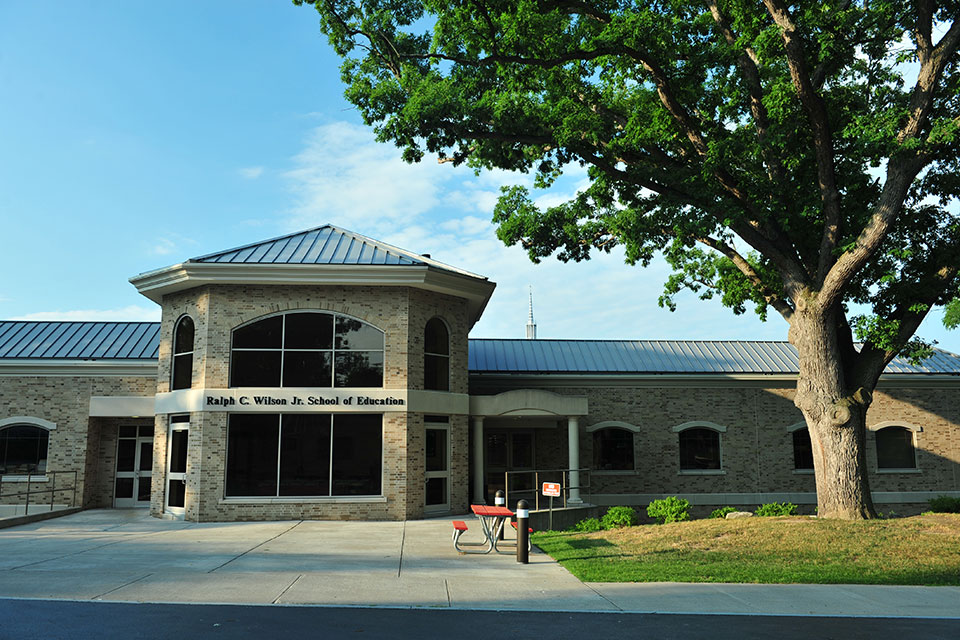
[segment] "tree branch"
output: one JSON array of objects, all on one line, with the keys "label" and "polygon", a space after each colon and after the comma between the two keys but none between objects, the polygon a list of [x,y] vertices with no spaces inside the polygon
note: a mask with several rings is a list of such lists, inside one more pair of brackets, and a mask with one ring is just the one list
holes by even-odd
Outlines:
[{"label": "tree branch", "polygon": [[777,311],[789,323],[793,320],[793,307],[785,300],[767,286],[746,259],[730,245],[714,238],[708,237],[696,237],[697,241],[717,251],[727,257],[757,290],[767,303]]},{"label": "tree branch", "polygon": [[889,363],[909,341],[932,309],[939,301],[944,291],[955,288],[958,269],[955,265],[940,268],[932,277],[933,283],[929,294],[902,304],[895,310],[890,319],[899,322],[899,328],[894,342],[897,348],[887,349],[879,348],[869,343],[865,344],[860,353],[855,380],[858,386],[873,385]]},{"label": "tree branch", "polygon": [[780,28],[787,54],[787,61],[793,82],[801,102],[808,115],[815,148],[824,225],[820,246],[816,282],[821,283],[835,261],[834,251],[840,236],[841,205],[840,194],[836,182],[833,141],[825,104],[814,86],[807,68],[804,46],[786,6],[782,0],[764,0],[764,4],[776,24]]},{"label": "tree branch", "polygon": [[[929,156],[911,151],[903,151],[889,160],[887,168],[887,178],[878,204],[869,222],[860,233],[853,248],[838,258],[824,279],[817,302],[825,309],[840,297],[844,288],[853,276],[879,248],[902,209],[902,204],[914,179],[929,160]],[[920,70],[910,101],[910,115],[896,138],[902,143],[921,136],[932,108],[935,90],[944,70],[960,45],[960,21],[955,21],[941,40],[932,50]]]}]

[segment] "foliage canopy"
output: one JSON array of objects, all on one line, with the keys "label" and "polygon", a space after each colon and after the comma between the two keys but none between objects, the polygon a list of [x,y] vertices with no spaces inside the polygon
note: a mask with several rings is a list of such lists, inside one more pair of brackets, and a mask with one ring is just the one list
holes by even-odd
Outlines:
[{"label": "foliage canopy", "polygon": [[[752,306],[764,318],[771,307],[791,322],[796,311],[813,303],[833,311],[848,366],[853,366],[853,334],[867,342],[857,363],[867,380],[904,348],[932,306],[945,304],[957,294],[960,233],[955,205],[960,186],[960,102],[957,60],[960,2],[840,1],[657,0],[650,2],[558,0],[293,0],[315,5],[330,41],[342,58],[346,95],[382,141],[394,141],[409,162],[434,153],[444,162],[535,173],[537,186],[549,186],[572,162],[588,168],[590,185],[561,206],[538,208],[525,188],[506,188],[494,213],[502,241],[522,244],[535,261],[555,253],[562,260],[579,260],[622,244],[629,262],[646,265],[660,251],[674,269],[660,302],[673,306],[673,295],[684,288],[719,298],[737,314]],[[872,312],[847,318],[850,303],[865,304]]]}]

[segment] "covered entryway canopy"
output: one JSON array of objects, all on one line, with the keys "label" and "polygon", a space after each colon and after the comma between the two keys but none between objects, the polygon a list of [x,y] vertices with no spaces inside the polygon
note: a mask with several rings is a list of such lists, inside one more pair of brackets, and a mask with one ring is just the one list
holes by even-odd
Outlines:
[{"label": "covered entryway canopy", "polygon": [[[479,504],[484,503],[484,419],[499,417],[541,417],[566,418],[568,426],[568,463],[570,471],[570,482],[573,487],[579,487],[579,475],[576,470],[580,468],[579,457],[579,417],[587,415],[588,409],[587,397],[562,395],[547,391],[531,389],[520,389],[489,396],[470,396],[470,413],[473,424],[473,502]],[[581,501],[578,488],[570,490],[569,502],[576,503]]]}]

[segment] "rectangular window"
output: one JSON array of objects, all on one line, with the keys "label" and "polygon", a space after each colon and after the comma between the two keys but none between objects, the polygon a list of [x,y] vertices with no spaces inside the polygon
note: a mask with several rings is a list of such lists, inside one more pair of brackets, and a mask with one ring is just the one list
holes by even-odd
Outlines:
[{"label": "rectangular window", "polygon": [[226,488],[226,497],[278,497],[381,496],[382,454],[382,416],[378,414],[232,414],[229,419]]},{"label": "rectangular window", "polygon": [[229,418],[226,487],[226,496],[277,496],[277,472],[279,429],[280,416],[276,414],[232,414]]},{"label": "rectangular window", "polygon": [[333,495],[381,495],[381,485],[382,419],[381,415],[338,414],[333,417],[334,430],[333,445],[333,467],[332,471]]},{"label": "rectangular window", "polygon": [[331,439],[329,415],[311,414],[283,415],[280,463],[280,496],[324,496],[330,494],[329,488],[330,452]]}]

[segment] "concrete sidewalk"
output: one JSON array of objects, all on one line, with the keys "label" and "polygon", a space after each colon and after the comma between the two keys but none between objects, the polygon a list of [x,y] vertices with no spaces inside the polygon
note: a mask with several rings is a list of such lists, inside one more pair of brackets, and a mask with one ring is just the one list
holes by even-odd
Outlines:
[{"label": "concrete sidewalk", "polygon": [[349,605],[544,611],[625,611],[634,612],[937,617],[960,618],[960,587],[922,587],[652,583],[582,583],[544,554],[533,551],[529,565],[518,565],[512,555],[458,555],[452,547],[450,518],[402,522],[343,522],[191,523],[153,519],[141,510],[94,510],[36,523],[0,530],[0,597],[187,603],[249,603]]}]

